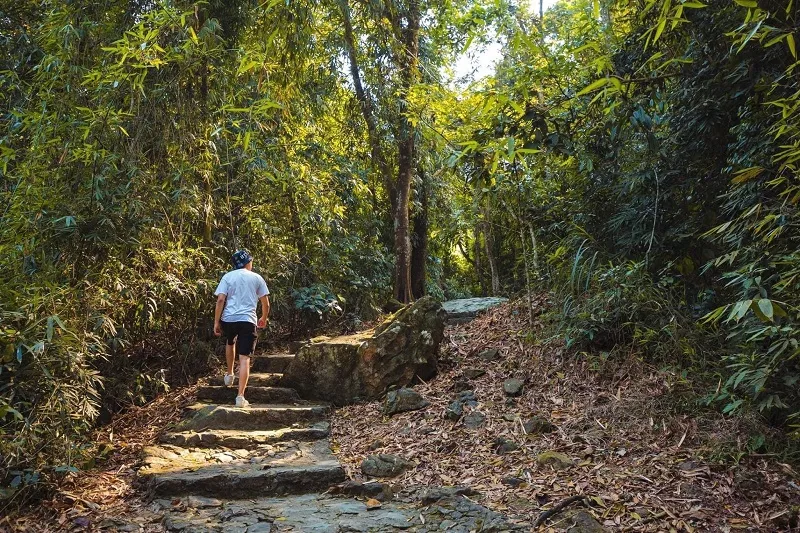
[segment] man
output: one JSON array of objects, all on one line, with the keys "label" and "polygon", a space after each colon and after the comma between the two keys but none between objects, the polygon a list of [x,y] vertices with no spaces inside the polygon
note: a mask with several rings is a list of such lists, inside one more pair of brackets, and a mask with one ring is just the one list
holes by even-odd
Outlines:
[{"label": "man", "polygon": [[[250,356],[253,352],[256,342],[256,328],[265,328],[270,312],[269,291],[263,278],[252,271],[253,256],[245,249],[234,252],[232,259],[234,269],[223,276],[215,292],[217,299],[215,311],[214,332],[216,336],[224,335],[226,339],[226,354],[227,370],[223,379],[225,385],[230,386],[234,380],[233,372],[235,356],[234,348],[239,357],[239,375],[238,394],[235,400],[236,407],[247,408],[249,404],[244,395],[249,377]],[[257,320],[257,303],[261,301],[261,318]]]}]

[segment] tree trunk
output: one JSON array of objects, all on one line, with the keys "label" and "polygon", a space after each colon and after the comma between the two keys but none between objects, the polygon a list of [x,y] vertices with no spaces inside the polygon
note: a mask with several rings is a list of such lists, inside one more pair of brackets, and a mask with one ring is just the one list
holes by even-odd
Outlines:
[{"label": "tree trunk", "polygon": [[411,278],[412,294],[415,299],[420,298],[426,294],[425,286],[426,280],[426,270],[428,250],[428,226],[429,194],[430,190],[429,183],[429,176],[422,171],[420,189],[416,192],[421,206],[420,210],[415,215],[413,221],[412,253],[411,262]]},{"label": "tree trunk", "polygon": [[485,215],[484,228],[484,241],[486,254],[489,265],[491,277],[491,286],[492,296],[497,296],[500,292],[500,282],[498,270],[494,253],[494,238],[491,226],[489,198],[487,196],[484,214]]},{"label": "tree trunk", "polygon": [[482,296],[488,294],[487,286],[485,280],[485,276],[482,258],[481,235],[481,225],[477,224],[475,230],[474,252],[475,256],[475,269]]},{"label": "tree trunk", "polygon": [[406,17],[406,26],[402,31],[404,48],[400,55],[401,60],[402,84],[399,109],[398,176],[396,184],[397,201],[395,213],[395,256],[396,262],[394,286],[394,296],[399,302],[408,303],[413,299],[411,283],[411,248],[409,228],[409,204],[414,165],[415,145],[415,129],[406,115],[407,107],[406,102],[411,89],[418,79],[418,57],[420,16],[418,0],[410,0]]}]

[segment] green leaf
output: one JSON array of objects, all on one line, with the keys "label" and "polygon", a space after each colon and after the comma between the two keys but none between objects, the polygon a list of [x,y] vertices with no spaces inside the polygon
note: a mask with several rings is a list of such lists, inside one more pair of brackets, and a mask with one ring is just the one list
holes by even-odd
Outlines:
[{"label": "green leaf", "polygon": [[757,2],[754,0],[734,0],[735,3],[741,6],[749,8],[757,8],[758,6]]},{"label": "green leaf", "polygon": [[758,307],[765,316],[771,321],[774,315],[774,311],[772,303],[769,299],[765,299],[761,298],[757,303]]},{"label": "green leaf", "polygon": [[597,80],[589,85],[577,93],[577,96],[581,96],[587,94],[608,84],[609,83],[608,78],[602,78]]},{"label": "green leaf", "polygon": [[797,53],[795,40],[793,34],[789,33],[791,34],[787,34],[786,41],[787,39],[787,44],[793,57],[797,60]]}]

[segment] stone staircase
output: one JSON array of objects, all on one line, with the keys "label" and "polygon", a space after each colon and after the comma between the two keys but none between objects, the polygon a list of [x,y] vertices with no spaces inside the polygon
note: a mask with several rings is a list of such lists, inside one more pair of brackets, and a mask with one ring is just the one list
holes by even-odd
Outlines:
[{"label": "stone staircase", "polygon": [[198,403],[189,407],[182,422],[161,437],[161,444],[145,449],[144,466],[139,473],[148,483],[153,495],[161,496],[195,495],[209,497],[241,498],[305,493],[324,490],[345,479],[344,470],[331,452],[329,444],[328,405],[304,402],[293,389],[280,387],[279,382],[283,371],[292,359],[292,354],[254,356],[246,396],[251,403],[248,409],[236,408],[233,403],[237,388],[223,386],[221,376],[198,390]]},{"label": "stone staircase", "polygon": [[[446,499],[433,506],[421,507],[412,499],[378,503],[370,499],[370,485],[385,491],[380,483],[345,483],[345,471],[331,451],[329,440],[329,406],[302,400],[295,390],[280,386],[282,374],[293,357],[290,353],[254,356],[246,396],[251,403],[248,409],[234,408],[235,386],[224,387],[220,376],[198,390],[198,403],[188,407],[182,421],[160,437],[160,444],[146,448],[139,475],[153,499],[150,510],[156,513],[165,530],[187,533],[234,532],[239,533],[373,531],[435,531],[441,527],[454,532],[514,530],[499,515],[463,499]],[[335,485],[338,496],[324,494]]]}]

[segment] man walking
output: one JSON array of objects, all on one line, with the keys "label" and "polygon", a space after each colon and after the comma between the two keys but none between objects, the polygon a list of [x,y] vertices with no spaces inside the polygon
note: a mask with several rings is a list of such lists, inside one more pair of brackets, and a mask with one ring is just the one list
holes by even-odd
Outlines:
[{"label": "man walking", "polygon": [[[227,370],[223,379],[225,385],[230,386],[234,380],[233,374],[235,354],[239,355],[239,376],[238,393],[235,400],[235,406],[243,408],[249,407],[249,403],[244,396],[249,376],[250,356],[253,352],[256,342],[256,328],[265,328],[270,312],[269,291],[264,280],[259,274],[252,272],[253,256],[245,249],[234,252],[232,259],[234,269],[223,276],[215,292],[217,299],[215,311],[214,332],[216,336],[224,335],[226,339],[226,356]],[[261,301],[261,318],[257,319],[257,303]]]}]

